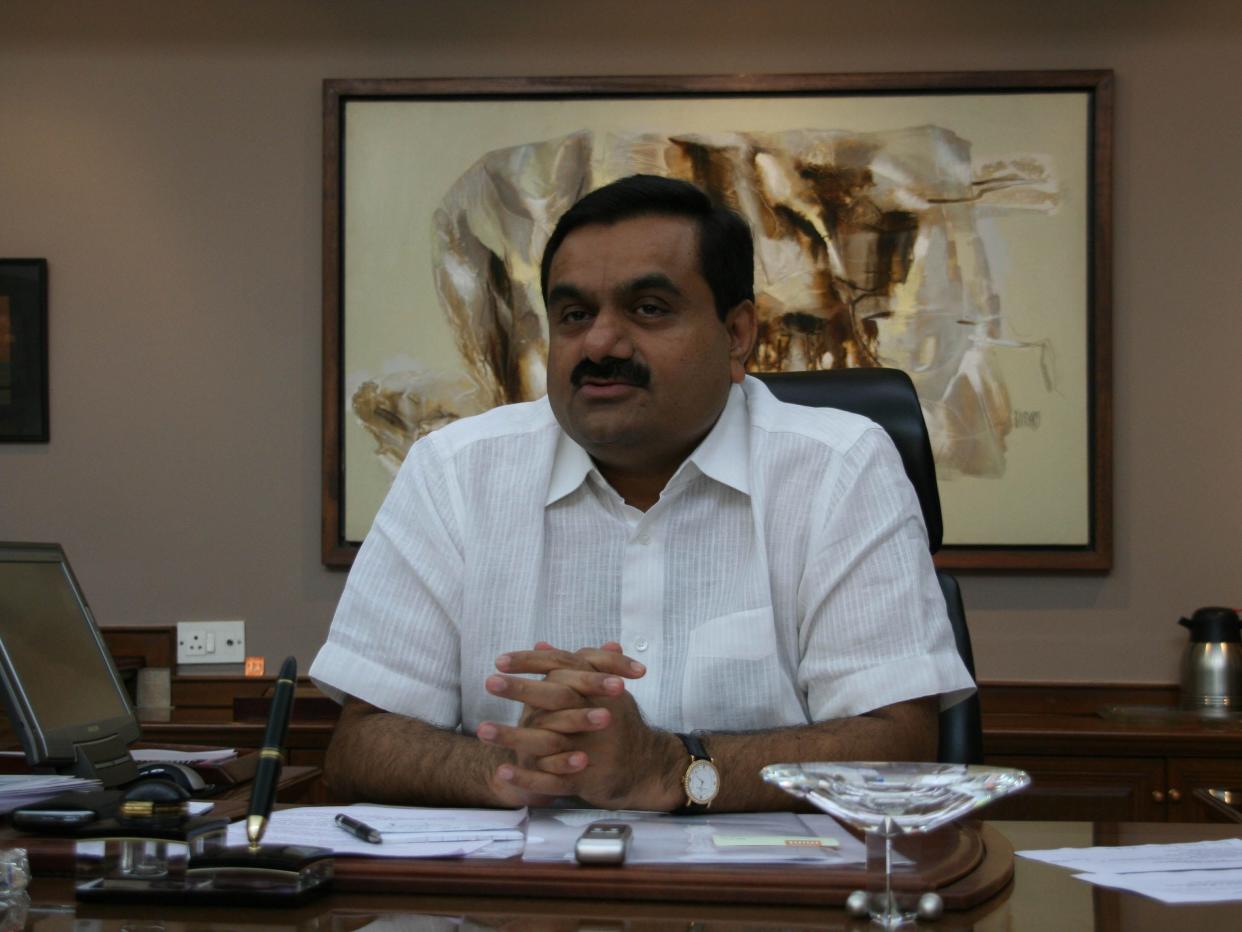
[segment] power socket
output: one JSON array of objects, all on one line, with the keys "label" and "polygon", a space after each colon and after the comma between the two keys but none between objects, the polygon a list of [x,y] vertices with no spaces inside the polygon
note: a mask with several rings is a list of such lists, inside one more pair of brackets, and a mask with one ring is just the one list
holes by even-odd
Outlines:
[{"label": "power socket", "polygon": [[217,621],[177,622],[177,664],[243,664],[245,659],[245,646],[244,621]]}]

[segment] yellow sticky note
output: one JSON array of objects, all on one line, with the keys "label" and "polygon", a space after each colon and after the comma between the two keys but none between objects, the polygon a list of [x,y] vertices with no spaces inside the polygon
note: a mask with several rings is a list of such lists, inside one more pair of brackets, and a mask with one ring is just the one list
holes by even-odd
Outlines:
[{"label": "yellow sticky note", "polygon": [[813,837],[766,835],[713,835],[713,842],[718,847],[754,846],[816,847],[823,848],[836,848],[839,844],[837,839],[828,837]]}]

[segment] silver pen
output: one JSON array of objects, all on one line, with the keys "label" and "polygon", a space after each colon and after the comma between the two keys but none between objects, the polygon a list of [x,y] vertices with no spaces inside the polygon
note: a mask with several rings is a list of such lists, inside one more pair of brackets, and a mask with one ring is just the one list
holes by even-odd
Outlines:
[{"label": "silver pen", "polygon": [[382,844],[382,835],[379,830],[359,820],[355,819],[344,813],[340,813],[335,816],[335,821],[338,826],[355,837],[369,843]]}]

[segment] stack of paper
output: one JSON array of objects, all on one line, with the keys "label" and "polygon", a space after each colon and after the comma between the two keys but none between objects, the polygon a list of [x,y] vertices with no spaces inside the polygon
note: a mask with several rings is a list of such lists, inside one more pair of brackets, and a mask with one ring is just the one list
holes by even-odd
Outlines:
[{"label": "stack of paper", "polygon": [[158,762],[170,762],[191,764],[196,763],[215,763],[232,759],[238,756],[235,748],[170,749],[162,748],[131,749],[131,755],[137,763]]},{"label": "stack of paper", "polygon": [[[263,839],[266,843],[310,845],[329,848],[339,854],[411,858],[457,857],[507,858],[521,853],[524,836],[522,826],[527,814],[526,810],[452,809],[366,805],[305,807],[274,811]],[[336,823],[339,813],[380,832],[381,842],[375,843],[358,838]],[[237,822],[229,827],[228,844],[245,843],[245,823]]]},{"label": "stack of paper", "polygon": [[1242,901],[1242,839],[1227,839],[1219,841],[1108,847],[1074,848],[1018,852],[1019,856],[1079,871],[1077,878],[1096,885],[1131,891],[1169,903],[1198,903]]},{"label": "stack of paper", "polygon": [[664,813],[575,809],[543,809],[531,814],[523,860],[573,862],[575,843],[587,826],[596,820],[625,821],[631,824],[632,839],[624,861],[628,864],[691,863],[802,863],[828,866],[866,862],[866,847],[829,816],[786,813],[728,813],[677,817]]},{"label": "stack of paper", "polygon": [[101,781],[70,776],[42,774],[23,774],[19,775],[0,775],[0,813],[8,813],[15,809],[50,798],[64,792],[97,790],[102,787]]}]

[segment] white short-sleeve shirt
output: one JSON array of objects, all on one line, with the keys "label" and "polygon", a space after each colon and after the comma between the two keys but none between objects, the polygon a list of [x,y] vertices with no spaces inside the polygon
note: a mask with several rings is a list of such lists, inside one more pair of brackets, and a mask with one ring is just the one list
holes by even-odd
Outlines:
[{"label": "white short-sleeve shirt", "polygon": [[755,378],[735,386],[716,425],[646,513],[627,505],[599,474],[586,452],[561,431],[546,399],[503,407],[447,426],[414,444],[354,563],[326,642],[311,667],[310,675],[331,695],[349,694],[382,708],[472,734],[481,721],[516,722],[520,705],[489,695],[482,686],[500,653],[530,648],[541,639],[568,651],[616,640],[648,673],[627,685],[650,725],[674,731],[763,729],[851,716],[904,700],[939,694],[943,708],[969,695],[974,686],[957,652],[928,550],[921,511],[896,451],[882,427],[851,413],[781,403]]}]

